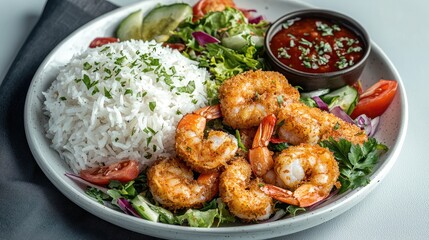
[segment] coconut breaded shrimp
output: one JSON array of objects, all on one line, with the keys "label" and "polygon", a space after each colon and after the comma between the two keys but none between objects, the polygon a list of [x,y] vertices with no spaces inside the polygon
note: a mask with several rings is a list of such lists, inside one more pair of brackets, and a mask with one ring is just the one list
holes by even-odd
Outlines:
[{"label": "coconut breaded shrimp", "polygon": [[291,102],[295,102],[299,101],[299,94],[298,90],[291,86],[285,77],[279,73],[271,71],[248,71],[237,75],[225,81],[219,88],[219,96],[224,123],[236,129],[243,128],[248,128],[258,126],[262,119],[269,114],[277,114],[279,108],[286,105]]},{"label": "coconut breaded shrimp", "polygon": [[274,211],[273,199],[260,190],[260,185],[263,184],[262,180],[258,178],[251,180],[252,172],[250,165],[244,158],[237,158],[229,163],[225,168],[225,170],[220,174],[219,192],[222,199],[227,205],[232,214],[245,221],[264,220],[269,218]]},{"label": "coconut breaded shrimp", "polygon": [[345,121],[337,117],[331,113],[318,109],[322,114],[315,114],[316,118],[319,122],[324,123],[322,126],[322,132],[321,130],[320,140],[327,140],[332,137],[333,139],[338,140],[342,138],[347,140],[355,144],[361,144],[367,141],[368,137],[364,130],[363,130],[356,125]]},{"label": "coconut breaded shrimp", "polygon": [[279,178],[274,169],[273,167],[271,170],[270,170],[265,174],[262,177],[264,183],[273,185],[281,188],[286,189],[287,186],[283,183],[283,181]]},{"label": "coconut breaded shrimp", "polygon": [[344,121],[331,113],[315,108],[309,107],[301,103],[292,103],[279,111],[278,118],[279,125],[278,132],[279,137],[286,140],[293,145],[304,143],[316,144],[321,141],[331,138],[338,139],[343,138],[355,144],[359,143],[360,144],[367,140],[367,136],[364,131],[355,125]]},{"label": "coconut breaded shrimp", "polygon": [[199,172],[204,172],[215,171],[227,163],[235,154],[238,148],[237,139],[233,135],[220,131],[209,131],[207,138],[204,138],[204,131],[207,120],[219,118],[221,114],[219,105],[205,107],[191,114],[187,114],[179,121],[176,132],[176,153],[181,158],[190,166],[195,170]]},{"label": "coconut breaded shrimp", "polygon": [[176,158],[164,158],[159,160],[153,165],[148,170],[147,176],[149,189],[155,200],[168,209],[175,210],[184,208],[201,207],[203,203],[211,200],[218,194],[219,172],[204,173],[200,174],[198,178],[194,180],[194,175],[191,169],[182,161]]},{"label": "coconut breaded shrimp", "polygon": [[339,169],[338,164],[333,155],[329,150],[318,145],[305,144],[301,144],[296,146],[292,146],[282,151],[279,155],[274,158],[274,170],[285,186],[285,189],[269,184],[264,185],[261,189],[270,196],[278,200],[292,205],[296,205],[302,207],[308,207],[326,198],[331,191],[334,185],[338,185],[337,180],[339,176]]},{"label": "coconut breaded shrimp", "polygon": [[278,118],[279,125],[278,132],[279,138],[286,139],[289,144],[295,145],[306,142],[306,143],[317,144],[320,139],[320,130],[321,126],[317,119],[314,116],[312,109],[301,103],[292,103],[287,106],[279,111]]}]

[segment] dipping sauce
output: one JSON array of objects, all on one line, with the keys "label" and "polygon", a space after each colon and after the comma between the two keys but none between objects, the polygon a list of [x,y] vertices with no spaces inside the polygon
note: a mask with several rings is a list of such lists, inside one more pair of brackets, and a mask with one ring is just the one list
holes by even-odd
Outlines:
[{"label": "dipping sauce", "polygon": [[274,55],[280,61],[287,66],[300,71],[312,73],[322,73],[338,71],[352,66],[362,59],[364,52],[363,42],[359,39],[357,35],[345,27],[324,18],[300,18],[290,19],[282,25],[282,29],[274,35],[270,43],[270,48]]}]

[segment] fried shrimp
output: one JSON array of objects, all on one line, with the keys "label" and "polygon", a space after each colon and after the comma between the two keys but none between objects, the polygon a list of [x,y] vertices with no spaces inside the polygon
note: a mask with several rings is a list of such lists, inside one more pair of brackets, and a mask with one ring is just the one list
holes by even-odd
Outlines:
[{"label": "fried shrimp", "polygon": [[290,103],[299,101],[299,91],[290,85],[285,77],[279,73],[270,71],[259,71],[249,71],[235,76],[225,81],[221,86],[219,90],[219,97],[225,124],[226,124],[236,129],[241,128],[248,128],[258,126],[262,119],[269,114],[277,114],[280,108]]},{"label": "fried shrimp", "polygon": [[206,173],[200,174],[197,180],[194,179],[194,175],[191,169],[182,161],[176,158],[165,158],[160,160],[150,167],[147,174],[148,184],[151,193],[156,201],[157,201],[165,207],[173,210],[185,208],[200,207],[204,203],[213,199],[218,192],[219,174],[218,172]]},{"label": "fried shrimp", "polygon": [[178,124],[176,132],[176,153],[181,158],[190,166],[195,170],[199,172],[206,172],[215,171],[224,165],[234,156],[238,148],[237,139],[233,135],[220,131],[210,131],[206,139],[204,137],[204,131],[207,120],[219,118],[221,114],[219,105],[205,107],[193,113],[187,114],[182,118]]},{"label": "fried shrimp", "polygon": [[367,136],[364,131],[355,125],[347,122],[326,111],[323,111],[318,108],[312,108],[300,103],[291,103],[280,110],[278,116],[277,114],[279,124],[278,133],[279,137],[294,145],[305,143],[316,144],[321,141],[332,137],[337,140],[343,138],[355,144],[360,144],[367,140]]},{"label": "fried shrimp", "polygon": [[267,184],[260,189],[270,196],[278,200],[292,205],[296,205],[302,207],[308,207],[326,198],[332,190],[333,186],[337,184],[337,180],[339,176],[339,169],[338,164],[333,155],[329,150],[318,145],[302,144],[296,146],[291,146],[274,158],[274,170],[277,175],[282,181],[286,189],[281,188],[273,185]]},{"label": "fried shrimp", "polygon": [[304,143],[317,144],[320,138],[320,129],[321,127],[316,118],[314,118],[312,112],[311,114],[312,109],[300,103],[292,103],[279,111],[278,118],[279,123],[278,134],[281,139],[286,139],[288,143],[295,145],[300,143]]},{"label": "fried shrimp", "polygon": [[319,140],[329,140],[331,137],[337,141],[342,138],[347,140],[355,144],[362,144],[369,139],[368,137],[364,130],[363,130],[356,125],[345,121],[328,112],[317,109],[324,114],[318,114],[318,121],[325,124],[321,126],[323,126],[323,130]]},{"label": "fried shrimp", "polygon": [[231,213],[245,221],[262,220],[267,219],[273,213],[274,209],[272,198],[262,192],[259,185],[263,183],[259,178],[251,180],[252,171],[248,162],[244,158],[239,158],[230,162],[220,176],[220,183],[219,185],[220,195],[222,199],[228,206]]}]

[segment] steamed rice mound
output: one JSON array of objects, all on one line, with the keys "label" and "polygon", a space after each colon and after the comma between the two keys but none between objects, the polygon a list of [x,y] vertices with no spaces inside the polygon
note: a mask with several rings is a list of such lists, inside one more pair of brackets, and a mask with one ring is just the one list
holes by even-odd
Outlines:
[{"label": "steamed rice mound", "polygon": [[125,159],[138,160],[142,166],[149,165],[160,156],[170,156],[174,154],[175,127],[182,116],[206,105],[207,101],[206,85],[209,75],[206,70],[198,68],[197,63],[192,61],[181,55],[178,51],[163,47],[155,42],[129,41],[105,45],[94,49],[89,49],[79,55],[74,56],[67,65],[63,67],[49,89],[43,93],[45,97],[44,110],[49,119],[46,129],[48,138],[52,140],[52,146],[76,173],[83,169],[110,164]]}]

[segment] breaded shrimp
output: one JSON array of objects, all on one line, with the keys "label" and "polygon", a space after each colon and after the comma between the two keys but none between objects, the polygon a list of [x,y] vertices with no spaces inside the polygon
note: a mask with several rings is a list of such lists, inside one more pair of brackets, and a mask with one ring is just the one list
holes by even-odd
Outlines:
[{"label": "breaded shrimp", "polygon": [[300,103],[291,103],[280,110],[277,116],[279,125],[278,132],[279,137],[294,145],[305,143],[316,144],[323,140],[329,139],[331,137],[337,140],[343,138],[355,144],[361,144],[368,139],[364,131],[355,125],[347,122],[328,112],[320,110],[319,108],[312,108]]},{"label": "breaded shrimp", "polygon": [[298,90],[291,86],[285,77],[279,73],[270,71],[259,71],[249,71],[235,76],[225,81],[221,86],[219,90],[219,96],[224,123],[236,129],[243,128],[248,128],[258,126],[262,119],[269,114],[277,114],[280,108],[290,103],[299,101],[299,94]]},{"label": "breaded shrimp", "polygon": [[322,114],[315,113],[315,116],[317,116],[317,120],[321,123],[323,123],[320,137],[320,141],[327,140],[331,137],[337,141],[342,138],[347,140],[355,144],[361,144],[368,140],[368,137],[364,130],[363,130],[356,125],[352,123],[347,122],[337,117],[331,113],[315,108],[317,110],[312,110],[315,111],[322,112]]},{"label": "breaded shrimp", "polygon": [[279,127],[277,132],[280,138],[287,140],[288,143],[295,145],[301,143],[306,143],[317,144],[320,139],[320,131],[321,125],[317,120],[312,113],[312,109],[301,103],[292,103],[280,110],[277,116],[278,118],[278,123]]},{"label": "breaded shrimp", "polygon": [[149,168],[147,175],[149,189],[155,200],[167,208],[173,210],[185,208],[201,207],[203,203],[212,200],[214,196],[218,193],[219,176],[219,172],[206,173],[200,174],[197,180],[194,179],[194,175],[191,169],[182,161],[176,158],[165,158],[159,160]]},{"label": "breaded shrimp", "polygon": [[339,176],[339,169],[338,164],[333,155],[329,150],[318,145],[305,144],[301,144],[297,146],[292,146],[282,151],[279,155],[274,158],[274,169],[276,174],[283,182],[285,189],[272,185],[268,184],[260,188],[268,195],[278,200],[292,205],[296,205],[302,207],[308,207],[326,198],[329,194],[336,183]]},{"label": "breaded shrimp", "polygon": [[225,168],[220,177],[219,189],[221,198],[227,205],[232,214],[245,221],[263,220],[269,218],[274,211],[274,208],[272,198],[268,196],[261,191],[260,186],[263,183],[260,178],[251,179],[252,171],[248,162],[242,158],[238,158],[230,162]]},{"label": "breaded shrimp", "polygon": [[237,139],[233,135],[220,131],[210,131],[206,140],[204,137],[204,130],[208,119],[212,119],[219,118],[221,115],[219,105],[214,106],[209,106],[196,111],[195,113],[187,114],[182,118],[178,124],[176,132],[176,153],[181,158],[190,166],[195,170],[199,172],[204,172],[215,171],[226,164],[226,162],[233,158],[238,148]]}]

